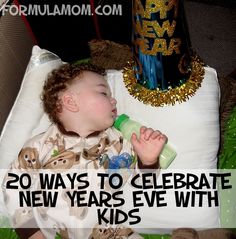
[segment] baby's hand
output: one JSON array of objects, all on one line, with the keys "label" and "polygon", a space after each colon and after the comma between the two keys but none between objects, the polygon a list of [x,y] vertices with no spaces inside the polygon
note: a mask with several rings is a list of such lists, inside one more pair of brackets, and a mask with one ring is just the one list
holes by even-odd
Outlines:
[{"label": "baby's hand", "polygon": [[131,138],[131,142],[134,148],[134,149],[142,163],[142,164],[146,165],[150,165],[155,164],[167,140],[167,137],[159,131],[157,130],[155,131],[151,128],[147,128],[143,126],[140,129],[140,135],[139,140],[134,132]]}]

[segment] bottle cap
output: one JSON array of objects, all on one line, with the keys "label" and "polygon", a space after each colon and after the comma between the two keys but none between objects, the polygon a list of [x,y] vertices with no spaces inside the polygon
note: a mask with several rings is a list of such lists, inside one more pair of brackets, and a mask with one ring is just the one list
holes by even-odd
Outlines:
[{"label": "bottle cap", "polygon": [[130,118],[129,117],[129,116],[125,114],[121,114],[121,115],[117,117],[115,121],[113,126],[118,130],[120,130],[120,127],[123,122],[124,121]]}]

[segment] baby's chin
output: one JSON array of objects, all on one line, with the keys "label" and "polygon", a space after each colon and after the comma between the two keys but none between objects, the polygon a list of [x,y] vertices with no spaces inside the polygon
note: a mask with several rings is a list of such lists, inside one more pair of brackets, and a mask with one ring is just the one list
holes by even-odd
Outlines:
[{"label": "baby's chin", "polygon": [[112,127],[114,123],[115,119],[110,119],[112,120],[107,121],[105,125],[104,123],[104,126],[102,130],[106,130],[108,128]]},{"label": "baby's chin", "polygon": [[105,121],[103,125],[96,125],[96,127],[93,127],[92,131],[97,132],[105,131],[107,129],[113,126],[113,122],[109,122],[111,123],[107,122],[105,124]]}]

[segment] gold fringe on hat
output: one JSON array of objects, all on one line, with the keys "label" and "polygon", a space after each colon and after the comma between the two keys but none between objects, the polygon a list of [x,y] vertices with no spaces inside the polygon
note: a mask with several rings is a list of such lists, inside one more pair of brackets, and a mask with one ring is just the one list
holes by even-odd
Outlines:
[{"label": "gold fringe on hat", "polygon": [[166,91],[162,91],[158,88],[153,90],[148,89],[138,83],[135,77],[134,68],[134,62],[128,62],[127,66],[124,67],[123,72],[123,76],[125,85],[129,92],[132,96],[145,104],[148,104],[152,106],[157,107],[167,105],[174,105],[176,102],[181,103],[187,101],[190,97],[194,95],[198,88],[200,88],[205,72],[204,68],[204,64],[200,58],[196,55],[191,57],[191,73],[189,79],[185,83],[180,86],[174,88],[170,87]]}]

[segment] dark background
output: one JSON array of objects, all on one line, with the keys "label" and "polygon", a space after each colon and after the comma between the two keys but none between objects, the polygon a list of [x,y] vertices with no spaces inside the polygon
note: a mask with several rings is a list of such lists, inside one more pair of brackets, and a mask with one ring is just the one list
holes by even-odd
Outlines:
[{"label": "dark background", "polygon": [[[76,4],[81,6],[83,4],[90,4],[94,1],[95,7],[99,5],[106,6],[104,5],[122,4],[122,16],[97,16],[97,28],[96,30],[95,17],[82,15],[76,16],[28,16],[27,19],[35,37],[38,45],[42,48],[47,49],[57,54],[65,61],[73,61],[89,57],[89,51],[88,42],[93,39],[102,39],[111,40],[119,43],[131,45],[132,26],[131,13],[132,0],[81,0],[77,1],[67,0],[18,0],[19,4],[25,5],[32,4],[37,4],[41,5],[46,4],[52,5],[69,4]],[[236,0],[183,0],[185,7],[189,27],[190,36],[193,48],[203,59],[205,63],[215,68],[219,74],[226,75],[232,72],[236,67],[236,11]]]},{"label": "dark background", "polygon": [[[124,44],[130,44],[131,40],[131,0],[119,0],[113,1],[109,0],[95,1],[94,2],[95,7],[99,5],[105,6],[106,5],[112,6],[113,4],[118,5],[122,5],[122,16],[116,16],[112,15],[106,16],[97,15],[97,25],[99,29],[99,33],[96,29],[95,24],[95,17],[83,15],[75,16],[27,16],[27,19],[38,43],[40,47],[50,50],[57,54],[65,61],[72,61],[84,58],[89,56],[88,42],[92,39],[107,39]],[[80,6],[83,4],[91,4],[90,0],[69,1],[51,0],[21,0],[17,1],[22,5],[35,4],[41,5],[46,4],[54,5],[55,4],[59,6],[62,4],[76,4]]]}]

